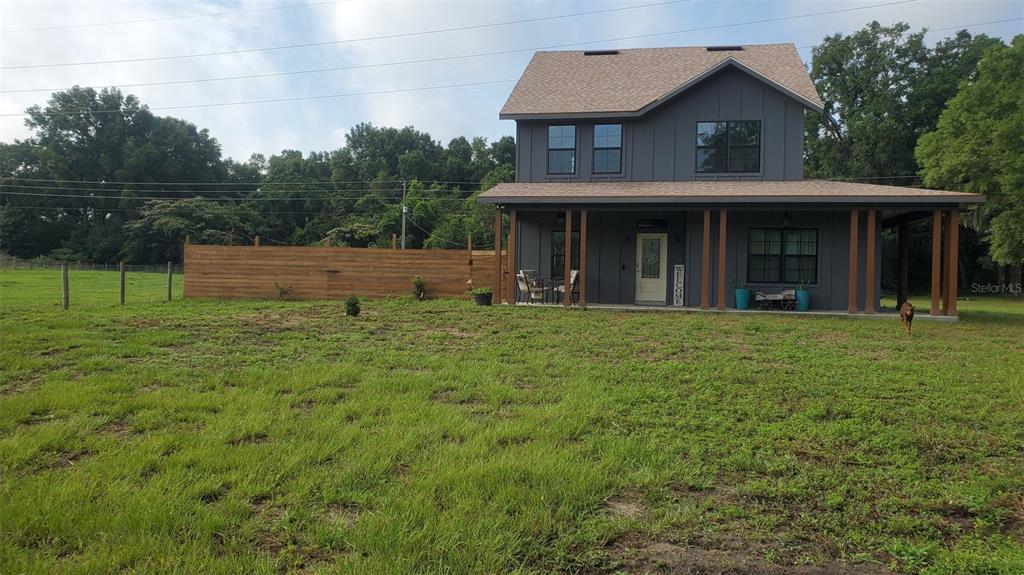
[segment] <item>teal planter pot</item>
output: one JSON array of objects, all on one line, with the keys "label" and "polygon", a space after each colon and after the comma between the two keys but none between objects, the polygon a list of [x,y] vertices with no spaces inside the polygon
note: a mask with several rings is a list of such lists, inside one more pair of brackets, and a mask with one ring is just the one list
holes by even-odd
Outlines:
[{"label": "teal planter pot", "polygon": [[735,295],[736,309],[741,310],[747,310],[749,307],[751,296],[751,290],[744,288],[735,288]]},{"label": "teal planter pot", "polygon": [[810,307],[811,294],[809,290],[803,289],[796,289],[796,305],[797,311],[808,311]]}]

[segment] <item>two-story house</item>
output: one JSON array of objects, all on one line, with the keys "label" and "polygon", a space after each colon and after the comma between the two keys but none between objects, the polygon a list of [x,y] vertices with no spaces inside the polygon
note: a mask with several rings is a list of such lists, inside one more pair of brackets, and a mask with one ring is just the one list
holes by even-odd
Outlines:
[{"label": "two-story house", "polygon": [[984,200],[978,195],[922,189],[803,178],[804,114],[822,112],[823,104],[793,44],[763,45],[545,52],[535,54],[501,111],[500,118],[516,120],[517,148],[516,182],[498,185],[478,197],[498,208],[496,227],[508,216],[507,264],[497,271],[498,300],[523,301],[514,274],[526,269],[557,284],[578,272],[579,303],[671,305],[702,308],[734,306],[734,285],[770,293],[801,286],[811,291],[812,309],[873,313],[878,307],[880,287],[880,240],[882,227],[898,227],[901,241],[901,297],[905,298],[907,224],[924,217],[933,221],[932,314],[955,315],[958,207]]}]

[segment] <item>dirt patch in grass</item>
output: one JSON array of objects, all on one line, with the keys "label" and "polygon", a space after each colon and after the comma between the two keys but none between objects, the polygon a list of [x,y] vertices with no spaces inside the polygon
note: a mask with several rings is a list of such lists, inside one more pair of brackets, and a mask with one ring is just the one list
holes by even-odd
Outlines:
[{"label": "dirt patch in grass", "polygon": [[115,419],[108,422],[99,429],[100,432],[114,435],[118,438],[123,439],[139,434],[137,431],[132,428],[126,419],[123,418],[119,419]]},{"label": "dirt patch in grass", "polygon": [[62,469],[72,467],[86,457],[92,454],[89,450],[82,449],[59,452],[53,462],[45,467],[49,469]]},{"label": "dirt patch in grass", "polygon": [[228,440],[227,443],[234,446],[249,444],[258,444],[263,443],[269,440],[269,435],[264,432],[247,432],[237,437],[234,437]]},{"label": "dirt patch in grass", "polygon": [[614,515],[629,518],[635,518],[643,516],[646,512],[646,508],[640,496],[635,493],[629,492],[607,500],[605,505],[609,512]]},{"label": "dirt patch in grass", "polygon": [[215,503],[224,497],[230,490],[230,486],[226,484],[221,484],[215,489],[207,490],[200,494],[199,498],[200,502],[207,505]]},{"label": "dirt patch in grass", "polygon": [[607,564],[600,567],[595,573],[625,572],[630,573],[658,573],[686,575],[891,575],[891,571],[880,565],[871,563],[846,564],[834,560],[815,565],[785,565],[773,563],[763,558],[765,547],[755,541],[748,542],[738,538],[727,536],[715,542],[707,541],[696,544],[681,544],[665,541],[651,540],[637,534],[631,533],[615,542],[608,551]]},{"label": "dirt patch in grass", "polygon": [[354,503],[333,503],[328,505],[324,515],[329,522],[349,526],[355,523],[359,518],[363,514],[364,510]]}]

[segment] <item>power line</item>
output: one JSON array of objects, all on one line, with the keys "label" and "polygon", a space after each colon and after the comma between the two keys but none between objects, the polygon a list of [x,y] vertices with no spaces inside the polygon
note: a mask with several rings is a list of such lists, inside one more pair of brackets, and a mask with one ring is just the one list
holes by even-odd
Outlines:
[{"label": "power line", "polygon": [[[498,84],[515,82],[517,80],[497,80],[493,81],[390,90],[283,98],[217,103],[152,107],[147,108],[153,110],[188,109],[297,101],[396,93],[447,88]],[[646,34],[595,41],[566,44],[562,46],[578,45],[645,38],[755,24],[767,23],[840,13],[916,2],[919,0],[899,0],[892,2],[811,13],[748,21],[664,32]],[[41,112],[50,115],[70,115],[80,113],[120,113],[120,110],[95,110],[76,112]],[[0,113],[0,117],[22,117],[25,113]]]},{"label": "power line", "polygon": [[[282,192],[299,194],[304,193],[327,193],[340,192],[344,193],[357,192],[400,192],[403,188],[347,188],[338,190],[332,189],[273,189],[263,188],[255,190],[244,190],[216,189],[209,190],[197,189],[190,189],[186,190],[176,189],[167,190],[163,189],[119,189],[111,187],[44,186],[12,184],[0,181],[0,189],[9,188],[29,190],[42,190],[86,192],[90,191],[105,192],[118,192],[169,193],[188,194],[197,193],[267,193]],[[472,194],[478,190],[463,190],[455,189],[433,190],[423,187],[423,191],[432,192],[436,191],[449,193]],[[323,181],[321,182],[296,182],[294,183],[310,186],[320,185],[329,186],[333,182]],[[276,184],[268,183],[270,187]]]},{"label": "power line", "polygon": [[313,7],[338,3],[338,0],[330,0],[332,1],[314,2],[265,7],[216,12],[200,14],[184,15],[142,19],[66,25],[2,30],[0,34],[4,34],[28,32],[39,32],[43,31],[73,29],[145,23],[224,16],[244,13]]},{"label": "power line", "polygon": [[[31,206],[11,205],[8,204],[4,205],[0,205],[0,211],[8,209],[23,210],[63,210],[76,211],[88,209],[100,212],[137,213],[144,211],[147,208],[107,208],[83,206]],[[260,214],[265,215],[335,215],[358,214],[375,214],[375,211],[365,210],[346,209],[335,212],[326,210],[320,211],[261,211]],[[192,214],[196,212],[190,210],[168,210],[163,213],[182,214]]]},{"label": "power line", "polygon": [[[339,71],[429,63],[531,52],[615,41],[633,38],[616,38],[580,42],[496,51],[377,63],[318,68],[280,72],[193,79],[97,85],[82,87],[96,90],[106,88],[131,88],[191,84],[226,81],[243,80],[323,73]],[[981,26],[1014,21],[1024,20],[1024,16],[941,28],[927,29],[927,33]],[[70,86],[60,88],[36,88],[0,90],[0,94],[5,93],[18,93],[51,92],[70,89]],[[815,47],[819,44],[798,46],[798,50]]]},{"label": "power line", "polygon": [[[0,196],[6,195],[59,198],[127,200],[145,200],[180,201],[188,199],[202,199],[214,201],[295,201],[322,200],[376,200],[382,203],[388,203],[385,198],[377,198],[373,196],[337,196],[327,195],[319,197],[304,196],[298,197],[222,197],[197,196],[193,198],[172,198],[157,196],[112,196],[24,192],[0,191]],[[440,197],[438,198],[420,198],[419,201],[452,201],[465,202],[468,198],[450,198]],[[151,192],[159,192],[156,190],[147,190]],[[219,193],[228,193],[223,190]],[[330,191],[324,191],[328,195]]]},{"label": "power line", "polygon": [[[100,180],[81,180],[32,178],[13,176],[9,180],[19,181],[58,183],[118,185],[202,186],[209,186],[262,185],[271,186],[294,185],[312,185],[308,182],[243,181],[229,182],[151,182]],[[367,185],[387,183],[399,183],[404,180],[398,179],[396,180],[334,180],[318,182],[324,184],[363,184]],[[423,184],[463,184],[478,185],[482,182],[476,181],[416,180]],[[366,188],[346,190],[347,191],[379,191],[383,190],[400,191],[402,188]],[[14,185],[7,184],[0,178],[0,185]],[[101,191],[113,191],[107,188],[100,188]],[[407,183],[414,180],[406,179]]]},{"label": "power line", "polygon": [[559,15],[529,18],[491,23],[452,27],[348,39],[344,39],[255,48],[175,55],[121,59],[20,65],[0,67],[0,70],[63,67],[121,63],[129,63],[172,60],[282,50],[342,44],[376,40],[408,37],[488,28],[569,18],[590,15],[611,13],[650,7],[682,3],[691,0],[669,0],[660,2]]},{"label": "power line", "polygon": [[[334,94],[277,98],[270,99],[184,105],[145,107],[149,110],[168,110],[205,108],[302,101],[373,95],[378,95],[453,88],[490,85],[515,82],[517,80],[497,80],[410,88]],[[109,110],[82,110],[66,112],[59,112],[39,111],[43,114],[51,116],[60,115],[64,116],[80,114],[114,114],[123,113],[123,110],[107,109]],[[21,117],[28,114],[22,113],[3,113],[0,117]]]}]

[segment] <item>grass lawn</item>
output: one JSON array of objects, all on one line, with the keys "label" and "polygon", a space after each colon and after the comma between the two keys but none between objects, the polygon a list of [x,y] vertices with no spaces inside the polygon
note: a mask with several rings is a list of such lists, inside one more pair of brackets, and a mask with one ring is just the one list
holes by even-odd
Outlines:
[{"label": "grass lawn", "polygon": [[278,573],[283,572],[442,573],[647,572],[1024,574],[1024,302],[998,299],[963,301],[958,324],[919,321],[911,338],[895,322],[737,314],[668,314],[474,306],[461,301],[364,300],[361,317],[344,317],[342,302],[163,300],[164,275],[129,274],[128,306],[117,306],[116,273],[72,271],[72,308],[60,310],[58,271],[1,271],[0,281],[0,573]]}]

